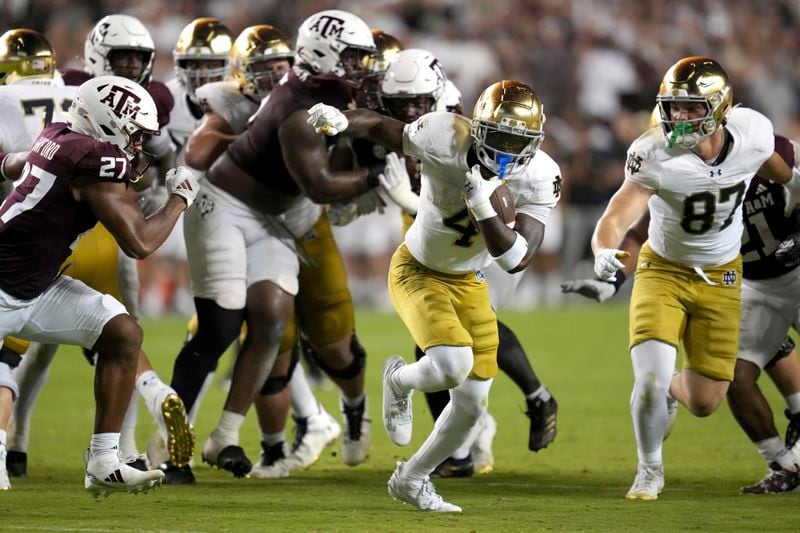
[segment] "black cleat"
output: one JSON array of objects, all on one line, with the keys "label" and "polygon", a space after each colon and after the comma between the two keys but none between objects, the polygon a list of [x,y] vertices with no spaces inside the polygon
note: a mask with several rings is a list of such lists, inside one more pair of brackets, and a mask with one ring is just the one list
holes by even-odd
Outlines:
[{"label": "black cleat", "polygon": [[178,467],[168,462],[163,464],[159,467],[165,474],[165,478],[162,484],[173,485],[186,485],[195,484],[196,480],[191,468],[188,464]]},{"label": "black cleat", "polygon": [[235,445],[229,445],[220,451],[216,463],[212,463],[204,457],[204,461],[221,469],[231,472],[235,477],[240,478],[245,477],[252,469],[252,463],[246,455],[242,447]]},{"label": "black cleat", "polygon": [[9,450],[7,453],[6,462],[6,468],[7,472],[10,477],[27,477],[27,453],[18,451]]},{"label": "black cleat", "polygon": [[547,447],[555,438],[557,433],[557,427],[556,423],[558,407],[556,400],[552,396],[549,400],[544,401],[539,398],[526,401],[528,409],[526,414],[530,419],[529,450],[536,452]]},{"label": "black cleat", "polygon": [[776,463],[770,463],[770,469],[764,478],[752,485],[741,487],[739,491],[743,494],[771,494],[792,492],[800,486],[800,473],[783,469]]},{"label": "black cleat", "polygon": [[785,414],[789,422],[786,432],[785,439],[785,445],[787,449],[791,449],[793,447],[800,437],[800,413],[792,414],[790,410],[786,408]]},{"label": "black cleat", "polygon": [[455,459],[451,457],[439,464],[430,475],[431,478],[461,478],[472,477],[474,473],[474,466],[472,458],[469,454],[465,459]]}]

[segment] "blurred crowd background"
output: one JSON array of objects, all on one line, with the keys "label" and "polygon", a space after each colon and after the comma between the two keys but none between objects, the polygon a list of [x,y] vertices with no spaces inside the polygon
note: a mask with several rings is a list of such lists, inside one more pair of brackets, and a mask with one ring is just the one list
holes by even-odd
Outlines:
[{"label": "blurred crowd background", "polygon": [[[323,9],[340,8],[356,13],[370,25],[397,37],[405,46],[429,49],[440,59],[448,75],[462,91],[467,114],[483,87],[499,79],[518,79],[531,85],[542,99],[547,117],[545,149],[560,164],[563,176],[563,198],[547,227],[547,242],[512,305],[523,308],[577,301],[578,296],[565,300],[560,293],[560,280],[591,275],[590,237],[594,224],[622,179],[626,148],[647,126],[661,76],[674,61],[686,55],[707,55],[720,61],[733,79],[734,100],[769,115],[779,133],[800,140],[800,64],[800,0],[289,0],[79,0],[0,0],[0,28],[29,27],[44,32],[54,47],[62,67],[81,67],[84,38],[96,21],[106,14],[125,13],[138,17],[149,28],[157,47],[155,78],[165,81],[173,77],[172,50],[180,30],[196,16],[213,16],[223,21],[235,34],[251,24],[268,23],[282,30],[294,41],[297,27],[306,16]],[[337,238],[347,259],[353,295],[359,305],[385,308],[389,305],[385,290],[388,257],[400,240],[399,214],[390,210],[337,231]],[[193,311],[179,246],[143,264],[143,310],[150,314]]]}]

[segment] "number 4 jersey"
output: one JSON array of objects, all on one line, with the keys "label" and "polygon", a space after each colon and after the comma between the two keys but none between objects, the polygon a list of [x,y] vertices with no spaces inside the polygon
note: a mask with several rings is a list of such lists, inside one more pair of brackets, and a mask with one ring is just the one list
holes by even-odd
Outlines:
[{"label": "number 4 jersey", "polygon": [[56,277],[60,266],[69,255],[72,247],[80,235],[95,226],[98,220],[88,204],[75,200],[72,189],[73,181],[79,177],[128,184],[130,177],[130,166],[123,152],[114,145],[71,131],[65,123],[53,123],[43,130],[30,151],[19,183],[0,207],[0,289],[16,298],[28,300],[40,295]]},{"label": "number 4 jersey", "polygon": [[[414,258],[428,268],[444,273],[469,273],[485,268],[492,261],[483,239],[469,218],[462,194],[466,173],[478,160],[471,148],[473,142],[470,132],[470,119],[448,112],[433,112],[405,126],[403,137],[403,152],[422,161],[422,175],[418,213],[406,236],[406,244]],[[547,154],[539,150],[524,170],[505,181],[515,199],[516,212],[530,216],[544,224],[551,209],[556,206],[560,196],[561,182],[559,167]]]},{"label": "number 4 jersey", "polygon": [[651,218],[649,229],[649,242],[654,252],[671,261],[691,267],[710,267],[728,263],[739,254],[743,229],[742,204],[746,190],[759,168],[774,152],[773,128],[769,119],[757,112],[747,108],[734,108],[725,127],[727,138],[721,161],[706,162],[693,152],[678,146],[668,148],[661,128],[653,128],[634,141],[629,150],[625,173],[625,178],[656,193],[649,200]]}]

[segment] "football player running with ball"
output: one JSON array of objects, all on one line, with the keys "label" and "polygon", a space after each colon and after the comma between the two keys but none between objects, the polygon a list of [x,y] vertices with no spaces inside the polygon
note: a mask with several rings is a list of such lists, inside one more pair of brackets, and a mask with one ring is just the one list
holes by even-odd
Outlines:
[{"label": "football player running with ball", "polygon": [[[506,80],[488,86],[477,101],[472,119],[447,112],[432,112],[409,124],[363,109],[342,112],[320,103],[309,110],[309,121],[317,130],[332,136],[341,132],[351,137],[363,137],[422,161],[423,170],[417,215],[402,244],[394,254],[389,272],[389,289],[393,304],[425,356],[410,365],[397,355],[386,360],[383,371],[383,424],[395,445],[408,445],[412,430],[411,394],[415,390],[429,392],[450,389],[451,399],[424,445],[406,462],[399,462],[388,483],[389,495],[429,512],[461,512],[461,508],[442,499],[429,480],[430,473],[460,446],[486,410],[491,383],[497,371],[498,329],[483,271],[493,260],[509,273],[525,269],[542,241],[547,215],[557,201],[539,191],[553,189],[537,183],[541,177],[535,170],[536,162],[537,150],[543,138],[544,116],[540,100],[530,87],[517,81]],[[494,191],[505,182],[515,200],[516,216],[513,230],[498,214],[490,199]],[[399,191],[386,186],[395,196]]]}]

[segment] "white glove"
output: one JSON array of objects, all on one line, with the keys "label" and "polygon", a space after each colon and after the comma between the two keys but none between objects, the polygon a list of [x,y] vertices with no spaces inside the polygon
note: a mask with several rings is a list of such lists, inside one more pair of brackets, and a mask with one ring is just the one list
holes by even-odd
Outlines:
[{"label": "white glove", "polygon": [[385,203],[375,190],[371,190],[347,202],[337,202],[330,205],[328,212],[328,217],[331,223],[336,226],[343,226],[348,224],[359,217],[370,214],[376,211],[382,215],[384,212]]},{"label": "white glove", "polygon": [[400,158],[396,153],[390,152],[386,157],[386,165],[383,173],[378,176],[379,182],[391,200],[399,206],[403,211],[412,215],[416,215],[419,203],[419,197],[413,192],[410,182],[410,177],[407,171],[404,158]]},{"label": "white glove", "polygon": [[317,103],[307,111],[310,116],[307,120],[307,123],[311,124],[317,133],[321,132],[329,136],[334,136],[346,130],[348,126],[348,121],[344,114],[335,107],[320,103]]},{"label": "white glove", "polygon": [[148,217],[162,208],[167,201],[168,195],[165,187],[160,185],[154,185],[142,192],[138,198],[138,202],[145,216]]},{"label": "white glove", "polygon": [[480,166],[476,164],[467,172],[463,190],[463,195],[466,205],[472,213],[476,221],[481,221],[498,215],[490,203],[490,197],[494,190],[502,184],[502,180],[498,178],[493,178],[489,180],[484,179],[480,170]]},{"label": "white glove", "polygon": [[567,293],[576,293],[588,298],[592,298],[601,303],[609,299],[617,292],[617,288],[614,283],[606,281],[602,281],[594,279],[581,279],[579,280],[567,281],[561,284],[562,292]]},{"label": "white glove", "polygon": [[629,257],[629,253],[618,249],[602,248],[595,256],[594,273],[600,280],[613,282],[616,281],[616,272],[625,266],[620,260]]},{"label": "white glove", "polygon": [[191,206],[200,188],[197,178],[192,170],[184,166],[178,166],[168,171],[165,178],[165,186],[167,191],[170,195],[174,194],[183,197],[187,204],[187,209]]}]

